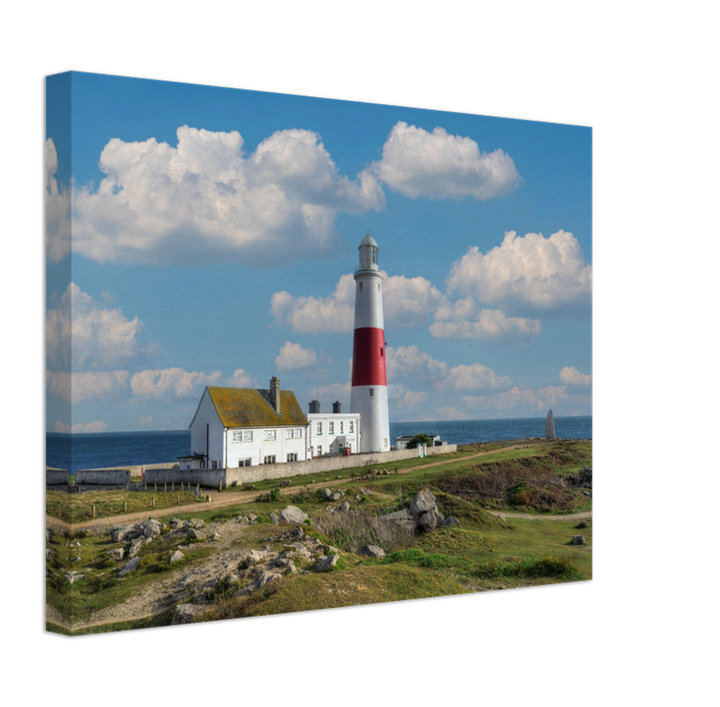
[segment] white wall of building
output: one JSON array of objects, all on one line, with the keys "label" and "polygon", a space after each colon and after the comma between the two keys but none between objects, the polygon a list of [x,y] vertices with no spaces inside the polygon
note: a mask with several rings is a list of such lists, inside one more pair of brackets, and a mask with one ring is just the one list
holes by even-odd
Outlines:
[{"label": "white wall of building", "polygon": [[329,453],[337,454],[342,452],[342,446],[350,446],[352,455],[360,452],[360,432],[361,416],[356,413],[311,413],[306,416],[310,424],[309,445],[308,458],[322,454]]},{"label": "white wall of building", "polygon": [[214,404],[207,389],[205,389],[194,418],[190,425],[191,435],[191,453],[208,454],[207,468],[213,468],[213,461],[220,469],[224,464],[224,426],[218,415]]},{"label": "white wall of building", "polygon": [[297,455],[292,461],[303,461],[307,459],[307,426],[290,426],[288,427],[271,427],[236,429],[231,427],[225,431],[227,457],[227,467],[231,468],[247,465],[246,460],[250,459],[250,465],[255,466],[265,463],[265,457],[275,456],[275,463],[284,463],[288,461],[288,455]]},{"label": "white wall of building", "polygon": [[351,390],[351,408],[353,412],[359,413],[363,422],[360,452],[389,452],[391,442],[390,437],[387,386],[369,385],[371,386],[354,386]]}]

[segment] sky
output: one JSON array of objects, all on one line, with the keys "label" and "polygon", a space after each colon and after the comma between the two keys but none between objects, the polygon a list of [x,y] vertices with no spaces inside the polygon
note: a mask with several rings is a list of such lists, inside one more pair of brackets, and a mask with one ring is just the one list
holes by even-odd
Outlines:
[{"label": "sky", "polygon": [[509,418],[592,414],[592,130],[584,127],[73,72],[47,78],[46,163],[46,430],[78,433],[187,428],[206,384],[266,388],[274,374],[304,407],[315,398],[326,412],[336,399],[349,411],[354,291],[359,242],[370,232],[379,244],[379,264],[384,273],[385,332],[391,421]]}]

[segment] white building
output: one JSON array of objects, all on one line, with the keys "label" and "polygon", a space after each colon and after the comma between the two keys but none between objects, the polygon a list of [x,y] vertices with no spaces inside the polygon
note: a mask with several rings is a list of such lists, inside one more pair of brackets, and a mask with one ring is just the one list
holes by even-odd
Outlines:
[{"label": "white building", "polygon": [[[360,450],[360,415],[356,413],[342,413],[339,401],[333,404],[333,413],[320,413],[318,401],[313,401],[310,405],[310,411],[307,416],[309,424],[309,447],[308,458],[319,457],[325,454],[357,454]],[[350,451],[343,452],[344,448]]]},{"label": "white building", "polygon": [[278,378],[272,377],[269,390],[209,386],[205,388],[191,425],[191,454],[178,459],[181,469],[198,468],[227,468],[308,460],[308,421],[301,409],[292,391],[280,391]]},{"label": "white building", "polygon": [[[407,448],[407,444],[415,435],[404,435],[396,438],[396,450],[403,450]],[[429,434],[431,441],[431,446],[442,446],[448,444],[445,442],[440,439],[440,435],[434,434]]]}]

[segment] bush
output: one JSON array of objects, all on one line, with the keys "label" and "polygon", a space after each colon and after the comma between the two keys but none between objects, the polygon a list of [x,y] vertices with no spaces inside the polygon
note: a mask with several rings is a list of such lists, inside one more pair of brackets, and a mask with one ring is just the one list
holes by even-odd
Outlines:
[{"label": "bush", "polygon": [[529,559],[521,561],[507,561],[501,562],[495,561],[479,566],[476,572],[477,576],[483,578],[510,577],[557,577],[574,578],[579,576],[576,566],[569,558],[548,555],[538,560]]},{"label": "bush", "polygon": [[406,449],[415,449],[419,445],[432,446],[432,440],[427,433],[420,433],[411,438],[411,439],[406,445]]},{"label": "bush", "polygon": [[348,552],[357,553],[364,545],[371,544],[378,545],[387,551],[405,548],[412,542],[414,535],[413,531],[396,523],[381,520],[365,506],[345,513],[334,513],[324,512],[316,521],[316,527],[320,527],[332,544]]}]

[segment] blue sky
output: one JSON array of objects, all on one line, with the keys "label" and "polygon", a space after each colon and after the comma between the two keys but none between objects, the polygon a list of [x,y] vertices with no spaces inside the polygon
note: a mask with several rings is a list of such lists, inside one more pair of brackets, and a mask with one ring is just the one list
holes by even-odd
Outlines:
[{"label": "blue sky", "polygon": [[125,78],[76,73],[47,79],[47,429],[53,431],[88,432],[187,428],[205,384],[267,387],[270,375],[280,375],[282,388],[294,390],[302,406],[317,397],[326,411],[337,398],[349,406],[349,361],[352,351],[352,278],[359,241],[370,230],[378,242],[380,267],[387,272],[385,300],[391,421],[541,416],[551,407],[556,415],[591,414],[591,337],[592,239],[591,132],[590,128]]}]

